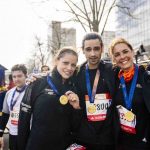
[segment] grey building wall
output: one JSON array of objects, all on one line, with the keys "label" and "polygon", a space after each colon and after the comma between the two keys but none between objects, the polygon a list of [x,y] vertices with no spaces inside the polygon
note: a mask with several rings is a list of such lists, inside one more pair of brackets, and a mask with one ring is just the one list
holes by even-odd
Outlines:
[{"label": "grey building wall", "polygon": [[131,42],[134,48],[136,49],[142,44],[146,47],[148,48],[150,44],[150,6],[150,0],[118,0],[118,4],[124,3],[122,4],[130,9],[129,10],[133,16],[133,17],[126,15],[125,14],[127,10],[125,11],[118,9],[118,11],[116,13],[117,18],[116,21],[117,21],[116,36],[120,36],[125,38],[130,42]]}]

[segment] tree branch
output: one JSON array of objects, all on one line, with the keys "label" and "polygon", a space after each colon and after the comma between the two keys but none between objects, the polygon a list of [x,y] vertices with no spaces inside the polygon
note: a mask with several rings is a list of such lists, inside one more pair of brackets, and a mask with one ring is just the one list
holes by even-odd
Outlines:
[{"label": "tree branch", "polygon": [[102,0],[100,0],[99,9],[98,7],[97,15],[97,19],[98,21],[99,12],[100,14],[100,9],[102,4]]},{"label": "tree branch", "polygon": [[76,17],[79,23],[80,23],[86,33],[86,30],[82,22],[78,16],[77,16],[75,12],[70,5],[66,0],[64,0],[65,2],[71,10],[72,12]]},{"label": "tree branch", "polygon": [[101,14],[98,20],[98,22],[99,24],[101,20],[104,12],[105,7],[107,0],[105,0],[102,8]]},{"label": "tree branch", "polygon": [[[87,14],[79,7],[71,0],[68,0],[68,1],[73,4],[73,6],[79,10],[82,14],[86,16]],[[65,1],[65,4],[66,2],[68,6],[69,5],[72,9],[71,5],[67,2],[67,0],[63,0]]]},{"label": "tree branch", "polygon": [[88,13],[85,5],[84,0],[82,0],[82,2],[84,9],[87,19],[87,21],[89,25],[90,30],[90,32],[92,28],[91,25],[91,21],[88,15]]},{"label": "tree branch", "polygon": [[116,2],[116,0],[114,0],[111,6],[108,11],[107,16],[105,20],[105,22],[102,30],[101,35],[103,35],[104,30],[108,20],[108,18],[112,9],[115,5],[114,5]]}]

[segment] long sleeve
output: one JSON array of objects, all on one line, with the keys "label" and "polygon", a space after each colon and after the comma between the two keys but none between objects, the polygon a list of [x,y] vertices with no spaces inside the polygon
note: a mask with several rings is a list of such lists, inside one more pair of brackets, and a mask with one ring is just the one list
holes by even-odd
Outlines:
[{"label": "long sleeve", "polygon": [[29,135],[30,131],[30,127],[31,113],[32,113],[31,108],[31,99],[32,85],[31,85],[27,87],[25,94],[21,103],[20,110],[19,118],[18,129],[18,149],[21,150],[25,150]]},{"label": "long sleeve", "polygon": [[2,137],[7,123],[9,118],[9,114],[3,113],[1,117],[0,124],[0,137]]},{"label": "long sleeve", "polygon": [[5,96],[3,104],[2,115],[0,119],[0,137],[2,137],[7,123],[9,118],[9,108],[7,103],[8,93],[8,91]]},{"label": "long sleeve", "polygon": [[83,110],[81,109],[74,109],[72,112],[72,118],[71,116],[72,120],[71,118],[72,130],[73,132],[77,132],[79,130],[81,123],[81,121],[83,117]]},{"label": "long sleeve", "polygon": [[8,91],[5,96],[3,104],[2,112],[7,114],[11,113],[9,111],[9,107],[7,102],[9,91]]},{"label": "long sleeve", "polygon": [[[82,108],[80,109],[76,109],[72,108],[71,119],[72,132],[74,132],[78,131],[81,123],[81,121],[83,117],[83,109]],[[70,89],[72,91],[78,95],[78,98],[79,96],[75,83],[76,83],[75,78],[72,86]]]},{"label": "long sleeve", "polygon": [[143,84],[143,94],[146,105],[149,112],[150,112],[150,70],[148,70],[144,73]]}]

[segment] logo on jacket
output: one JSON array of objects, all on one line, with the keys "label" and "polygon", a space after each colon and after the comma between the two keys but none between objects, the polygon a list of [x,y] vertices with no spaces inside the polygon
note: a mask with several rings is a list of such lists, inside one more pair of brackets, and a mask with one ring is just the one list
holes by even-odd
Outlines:
[{"label": "logo on jacket", "polygon": [[136,84],[137,89],[138,88],[142,88],[142,85],[140,84]]},{"label": "logo on jacket", "polygon": [[55,95],[54,91],[51,89],[47,89],[43,90],[48,94],[51,95]]}]

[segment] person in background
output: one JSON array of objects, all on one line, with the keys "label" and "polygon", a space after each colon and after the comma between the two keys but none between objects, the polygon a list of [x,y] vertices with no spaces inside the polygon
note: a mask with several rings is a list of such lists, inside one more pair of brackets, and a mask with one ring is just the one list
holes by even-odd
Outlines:
[{"label": "person in background", "polygon": [[9,83],[7,89],[9,90],[15,86],[14,82],[13,81],[12,74],[10,74],[9,77]]},{"label": "person in background", "polygon": [[117,150],[150,150],[150,90],[150,71],[146,69],[142,66],[138,66],[138,65],[134,63],[134,51],[131,44],[129,42],[122,38],[118,38],[113,40],[110,46],[110,51],[112,58],[113,62],[114,62],[116,67],[114,69],[116,90],[115,99],[115,103],[118,111],[120,122],[120,126],[119,139],[118,143]]},{"label": "person in background", "polygon": [[[6,87],[5,82],[3,82],[5,78],[5,74],[4,70],[1,70],[0,68],[0,119],[1,121],[2,112],[3,104],[6,93],[8,90],[7,85]],[[9,148],[9,139],[8,141],[9,137],[8,130],[6,126],[6,129],[5,129],[3,138],[4,144],[3,150],[8,150]]]},{"label": "person in background", "polygon": [[9,126],[9,146],[10,150],[18,150],[17,144],[18,126],[18,120],[19,116],[20,104],[24,95],[26,87],[25,81],[27,76],[27,69],[24,65],[20,64],[16,64],[18,65],[14,65],[11,70],[13,81],[15,85],[15,87],[11,89],[6,93],[3,105],[2,114],[2,116],[0,122],[0,147],[3,147],[3,141],[2,137],[7,123],[9,118],[8,128]]},{"label": "person in background", "polygon": [[41,72],[43,73],[46,73],[50,71],[50,70],[49,66],[45,65],[44,64],[41,68]]},{"label": "person in background", "polygon": [[3,103],[5,95],[7,91],[7,88],[5,84],[5,70],[0,68],[0,118],[1,120],[2,111]]}]

